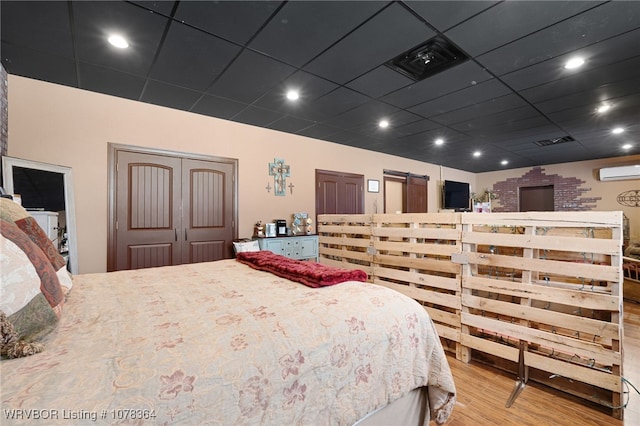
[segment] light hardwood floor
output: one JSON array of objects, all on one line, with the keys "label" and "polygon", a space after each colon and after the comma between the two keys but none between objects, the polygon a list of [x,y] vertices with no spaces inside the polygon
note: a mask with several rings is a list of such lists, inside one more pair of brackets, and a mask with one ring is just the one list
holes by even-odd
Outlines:
[{"label": "light hardwood floor", "polygon": [[[457,403],[446,426],[523,425],[568,425],[585,426],[589,425],[640,426],[640,397],[633,388],[629,387],[629,399],[624,414],[624,422],[615,419],[606,413],[600,406],[530,381],[509,409],[505,406],[515,383],[516,377],[481,364],[466,364],[449,355],[449,361],[455,380],[458,394]],[[640,304],[625,301],[624,308],[623,376],[640,391]]]}]

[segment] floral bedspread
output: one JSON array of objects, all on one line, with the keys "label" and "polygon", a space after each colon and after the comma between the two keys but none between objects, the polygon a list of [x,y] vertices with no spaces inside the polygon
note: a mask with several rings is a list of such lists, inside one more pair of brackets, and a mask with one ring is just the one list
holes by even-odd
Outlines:
[{"label": "floral bedspread", "polygon": [[446,358],[430,318],[418,303],[392,290],[367,283],[351,282],[315,289],[249,267],[234,260],[76,276],[57,329],[47,337],[45,352],[30,357],[0,362],[2,424],[32,423],[35,419],[44,424],[88,424],[351,425],[363,416],[419,387],[428,386],[431,416],[443,422],[455,401],[455,389]]}]

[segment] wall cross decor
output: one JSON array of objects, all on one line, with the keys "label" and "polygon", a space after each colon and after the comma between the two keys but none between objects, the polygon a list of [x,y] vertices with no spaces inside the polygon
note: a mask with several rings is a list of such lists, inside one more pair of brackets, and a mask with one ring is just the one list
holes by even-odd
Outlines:
[{"label": "wall cross decor", "polygon": [[269,175],[274,177],[274,195],[279,196],[286,196],[286,177],[290,177],[290,165],[286,165],[284,159],[274,158],[274,162],[269,164]]}]

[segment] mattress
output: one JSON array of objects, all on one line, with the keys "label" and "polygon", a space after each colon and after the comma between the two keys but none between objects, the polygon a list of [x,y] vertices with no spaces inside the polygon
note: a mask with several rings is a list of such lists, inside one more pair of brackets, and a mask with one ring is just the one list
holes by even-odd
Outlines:
[{"label": "mattress", "polygon": [[367,283],[351,281],[317,289],[251,268],[232,259],[214,262],[76,276],[57,327],[44,341],[46,348],[41,354],[1,362],[3,424],[20,424],[46,418],[48,424],[127,423],[154,424],[267,425],[351,425],[420,388],[427,396],[422,409],[425,425],[432,418],[443,424],[455,402],[455,388],[447,360],[434,327],[424,308],[415,301],[393,290]]}]

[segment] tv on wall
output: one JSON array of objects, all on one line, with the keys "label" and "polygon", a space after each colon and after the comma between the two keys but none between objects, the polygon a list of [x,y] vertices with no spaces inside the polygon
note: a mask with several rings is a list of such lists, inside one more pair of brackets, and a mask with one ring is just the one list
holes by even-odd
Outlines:
[{"label": "tv on wall", "polygon": [[470,204],[470,187],[468,183],[445,180],[443,187],[443,209],[453,209],[457,211],[468,211]]}]

